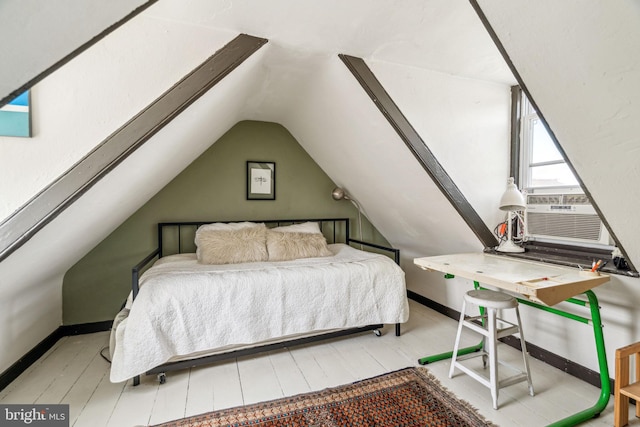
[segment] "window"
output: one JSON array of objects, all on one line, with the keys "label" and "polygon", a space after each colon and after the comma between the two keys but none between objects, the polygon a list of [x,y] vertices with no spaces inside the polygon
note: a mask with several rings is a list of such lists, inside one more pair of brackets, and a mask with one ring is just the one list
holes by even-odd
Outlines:
[{"label": "window", "polygon": [[512,99],[516,107],[512,109],[512,143],[511,170],[513,175],[519,178],[518,187],[524,192],[527,208],[514,226],[517,231],[513,233],[525,249],[524,253],[510,255],[566,265],[589,267],[593,260],[602,259],[609,262],[604,270],[638,277],[632,266],[626,265],[627,269],[623,268],[627,262],[620,255],[617,261],[612,252],[617,249],[604,224],[554,140],[548,131],[542,119],[519,87],[514,87]]}]

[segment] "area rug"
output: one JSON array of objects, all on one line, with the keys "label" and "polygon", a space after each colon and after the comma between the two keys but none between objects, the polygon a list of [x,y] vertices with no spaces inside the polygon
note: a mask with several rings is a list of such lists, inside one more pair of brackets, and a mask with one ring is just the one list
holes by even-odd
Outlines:
[{"label": "area rug", "polygon": [[479,414],[467,403],[459,399],[443,387],[435,377],[424,368],[408,368],[346,385],[281,399],[207,413],[158,425],[158,427],[257,427],[370,427],[485,426],[494,426]]}]

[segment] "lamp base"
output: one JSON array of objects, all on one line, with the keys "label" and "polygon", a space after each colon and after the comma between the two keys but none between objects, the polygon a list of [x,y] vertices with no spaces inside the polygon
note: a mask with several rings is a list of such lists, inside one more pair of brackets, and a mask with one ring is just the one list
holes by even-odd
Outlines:
[{"label": "lamp base", "polygon": [[520,246],[516,245],[512,240],[506,240],[501,243],[496,250],[500,252],[518,253],[522,253],[526,250]]}]

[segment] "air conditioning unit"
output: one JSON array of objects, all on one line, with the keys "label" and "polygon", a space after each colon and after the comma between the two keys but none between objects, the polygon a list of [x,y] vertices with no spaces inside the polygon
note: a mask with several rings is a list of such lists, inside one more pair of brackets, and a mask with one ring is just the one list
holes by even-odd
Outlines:
[{"label": "air conditioning unit", "polygon": [[580,243],[610,245],[609,234],[586,195],[577,193],[553,194],[532,193],[526,195],[527,208],[524,214],[524,238],[560,240]]}]

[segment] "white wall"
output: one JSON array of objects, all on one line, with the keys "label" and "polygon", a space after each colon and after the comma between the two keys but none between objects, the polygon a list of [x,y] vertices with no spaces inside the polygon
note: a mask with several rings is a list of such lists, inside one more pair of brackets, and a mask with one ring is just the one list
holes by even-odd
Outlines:
[{"label": "white wall", "polygon": [[147,17],[143,14],[123,26],[34,87],[32,91],[33,138],[20,138],[0,137],[0,220],[4,219],[72,166],[97,145],[194,68],[238,34],[201,27],[173,23],[168,27],[164,21]]},{"label": "white wall", "polygon": [[145,3],[147,0],[115,0],[107,2],[84,0],[57,0],[53,2],[43,2],[36,0],[3,0],[0,4],[0,39],[4,41],[0,46],[0,56],[4,64],[0,69],[0,99],[35,78],[45,70],[53,66],[72,52]]}]

